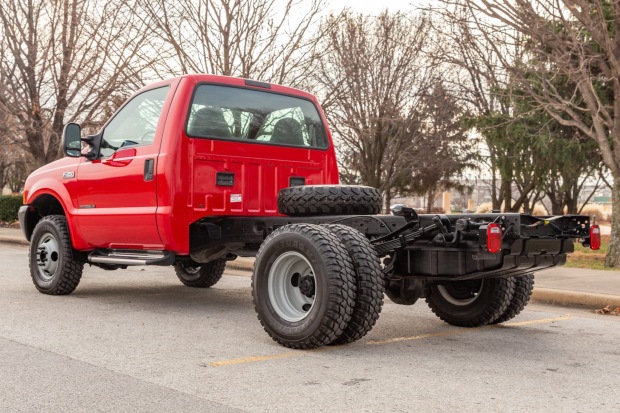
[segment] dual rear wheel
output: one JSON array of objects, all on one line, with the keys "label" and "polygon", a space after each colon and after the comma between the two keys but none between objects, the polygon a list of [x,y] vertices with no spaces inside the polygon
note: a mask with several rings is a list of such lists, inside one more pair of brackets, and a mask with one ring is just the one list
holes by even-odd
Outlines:
[{"label": "dual rear wheel", "polygon": [[379,260],[368,240],[359,232],[349,227],[340,225],[324,225],[296,224],[282,227],[272,233],[265,241],[258,252],[252,282],[254,304],[258,317],[266,332],[277,342],[287,347],[304,349],[333,344],[343,344],[357,340],[369,332],[377,321],[382,307],[384,286]]},{"label": "dual rear wheel", "polygon": [[529,301],[533,291],[534,277],[531,273],[520,277],[496,278],[448,282],[431,286],[429,295],[426,300],[432,311],[442,320],[452,325],[464,327],[474,327],[505,322],[513,318],[523,310]]}]

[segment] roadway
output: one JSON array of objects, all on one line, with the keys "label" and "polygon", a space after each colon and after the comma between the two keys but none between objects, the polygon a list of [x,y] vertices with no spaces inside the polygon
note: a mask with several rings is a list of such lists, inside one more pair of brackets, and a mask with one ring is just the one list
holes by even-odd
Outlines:
[{"label": "roadway", "polygon": [[548,411],[620,412],[620,317],[595,315],[590,311],[532,304],[510,324],[474,329],[461,329],[442,323],[422,302],[411,307],[398,306],[387,300],[377,326],[367,337],[351,345],[296,352],[277,345],[263,332],[253,309],[248,272],[230,269],[216,286],[205,291],[181,286],[171,268],[142,267],[110,272],[87,266],[81,284],[71,296],[57,297],[38,294],[29,278],[26,247],[0,245],[0,366],[0,412],[70,411],[219,412],[311,412],[508,411],[517,412]]}]

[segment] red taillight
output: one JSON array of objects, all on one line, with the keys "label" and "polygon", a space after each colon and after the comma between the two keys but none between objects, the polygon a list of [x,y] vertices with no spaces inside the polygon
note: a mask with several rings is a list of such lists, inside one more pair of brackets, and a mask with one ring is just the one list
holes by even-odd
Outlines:
[{"label": "red taillight", "polygon": [[600,248],[601,242],[601,238],[600,229],[599,225],[592,225],[590,228],[590,248],[593,250],[597,250]]},{"label": "red taillight", "polygon": [[502,230],[500,225],[495,223],[489,223],[487,229],[487,250],[491,253],[495,253],[501,251],[502,241]]}]

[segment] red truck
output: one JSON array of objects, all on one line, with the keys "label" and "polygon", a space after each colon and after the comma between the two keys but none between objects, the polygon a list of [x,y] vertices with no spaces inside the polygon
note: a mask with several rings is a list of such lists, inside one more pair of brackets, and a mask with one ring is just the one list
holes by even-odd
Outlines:
[{"label": "red truck", "polygon": [[520,312],[528,302],[533,288],[533,271],[563,264],[576,238],[595,249],[600,246],[600,231],[586,216],[537,217],[513,213],[418,215],[413,209],[400,205],[393,208],[392,215],[381,215],[382,193],[370,187],[340,185],[334,147],[324,114],[314,96],[292,88],[245,79],[208,75],[188,75],[150,85],[137,92],[119,109],[96,135],[82,137],[79,124],[67,124],[63,133],[64,158],[36,170],[27,178],[19,220],[26,238],[30,241],[30,274],[38,291],[54,295],[70,294],[78,286],[85,263],[113,271],[132,265],[173,265],[180,282],[191,287],[211,287],[221,278],[227,261],[246,256],[256,256],[252,285],[255,308],[266,332],[280,344],[297,349],[353,342],[369,332],[379,317],[385,293],[394,303],[410,305],[423,297],[439,318],[453,325],[470,327],[506,321]]}]

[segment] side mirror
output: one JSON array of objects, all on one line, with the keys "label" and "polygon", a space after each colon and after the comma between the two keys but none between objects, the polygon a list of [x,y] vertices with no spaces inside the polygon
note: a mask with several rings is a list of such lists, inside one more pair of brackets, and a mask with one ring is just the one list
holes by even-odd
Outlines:
[{"label": "side mirror", "polygon": [[64,126],[62,138],[63,149],[65,154],[70,157],[81,157],[81,128],[79,124],[73,123],[69,123]]}]

